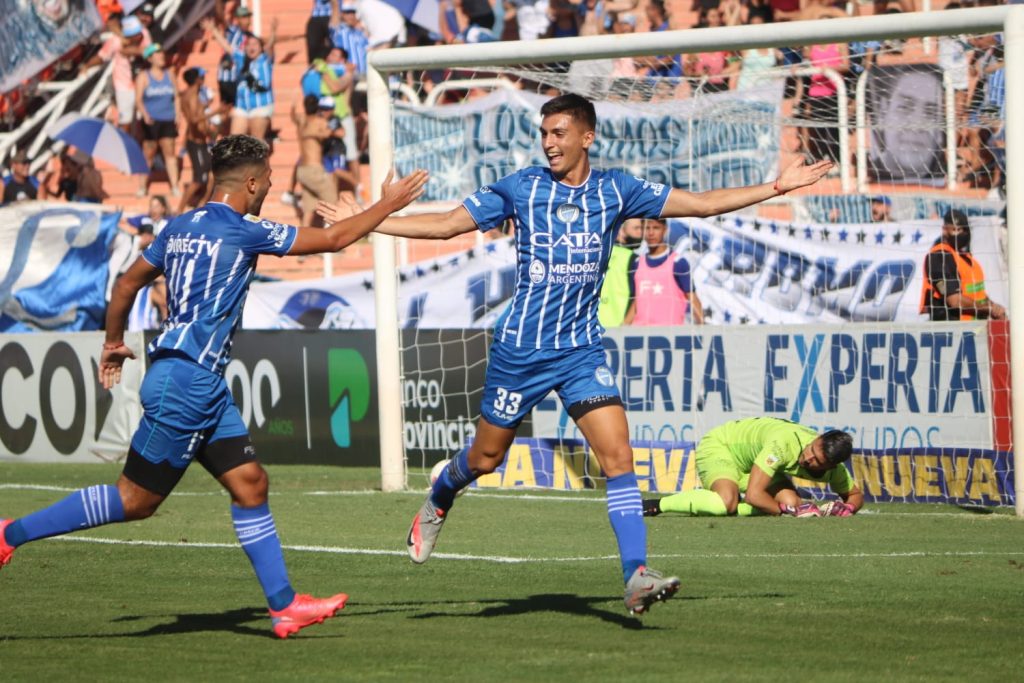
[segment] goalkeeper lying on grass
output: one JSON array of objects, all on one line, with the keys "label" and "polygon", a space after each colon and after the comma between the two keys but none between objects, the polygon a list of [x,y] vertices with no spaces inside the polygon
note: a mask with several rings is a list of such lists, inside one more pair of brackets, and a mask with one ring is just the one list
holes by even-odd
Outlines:
[{"label": "goalkeeper lying on grass", "polygon": [[[664,511],[703,516],[741,515],[850,516],[863,506],[863,494],[842,463],[849,459],[852,449],[852,437],[844,432],[833,430],[820,435],[806,427],[779,418],[761,417],[731,421],[709,431],[698,444],[695,454],[697,471],[703,488],[683,492],[659,499],[644,500],[644,516],[656,516]],[[819,509],[814,503],[803,503],[795,489],[790,476],[826,483],[840,499]]]}]

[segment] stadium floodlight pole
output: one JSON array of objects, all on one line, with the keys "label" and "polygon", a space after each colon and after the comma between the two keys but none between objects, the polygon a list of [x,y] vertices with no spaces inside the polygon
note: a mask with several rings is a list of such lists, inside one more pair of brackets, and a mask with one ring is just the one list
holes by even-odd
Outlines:
[{"label": "stadium floodlight pole", "polygon": [[[1018,292],[1024,281],[1024,196],[1016,182],[1016,173],[1024,174],[1024,138],[1014,126],[1005,125],[1006,176],[1008,180],[1006,196],[1007,207],[1009,300],[1008,309],[1010,336],[1011,396],[1011,428],[1014,459],[1015,511],[1018,517],[1024,517],[1024,450],[1016,448],[1017,438],[1024,439],[1024,350],[1013,342],[1024,340],[1024,295]],[[1024,82],[1024,7],[1011,5],[1005,21],[1004,33],[1005,49],[1005,75],[1007,83]],[[1005,98],[1005,122],[1020,121],[1024,116],[1024,90],[1019,87],[1007,87]]]},{"label": "stadium floodlight pole", "polygon": [[[379,419],[379,435],[381,470],[381,487],[384,492],[403,490],[406,485],[406,467],[403,444],[404,425],[401,390],[400,334],[398,324],[396,250],[394,237],[374,232],[372,239],[374,266],[374,288],[376,312],[375,334]],[[382,184],[393,163],[391,98],[386,75],[370,65],[367,73],[369,119],[375,123],[369,127],[369,153],[371,161],[371,184],[373,202],[380,199]]]},{"label": "stadium floodlight pole", "polygon": [[[715,50],[736,50],[862,41],[884,36],[888,38],[909,38],[1007,31],[1006,74],[1009,83],[1024,79],[1024,67],[1017,53],[1024,51],[1024,19],[1017,18],[1009,25],[1011,13],[1018,18],[1024,9],[1010,5],[902,15],[897,23],[888,15],[761,25],[751,25],[645,33],[391,49],[371,52],[368,56],[368,107],[370,136],[371,176],[375,194],[393,161],[392,132],[392,108],[387,81],[388,74],[404,70],[505,65],[524,65],[563,61],[668,54],[689,54]],[[398,309],[394,238],[374,234],[374,254],[378,379],[381,428],[382,489],[392,491],[405,485]],[[1024,282],[1024,194],[1008,192],[1010,247],[1010,320],[1011,334],[1024,335],[1024,298],[1011,295],[1016,281]],[[1014,178],[1018,166],[1024,171],[1024,140],[1008,125],[1006,146],[1008,178]],[[1024,118],[1024,90],[1007,87],[1007,121]],[[1024,354],[1017,354],[1011,362],[1011,379],[1024,388]],[[1024,415],[1024,389],[1013,394],[1013,415]],[[1018,490],[1024,490],[1024,454],[1018,457],[1015,477]],[[1024,501],[1017,499],[1017,511],[1024,516]],[[1024,439],[1024,425],[1016,433]]]}]

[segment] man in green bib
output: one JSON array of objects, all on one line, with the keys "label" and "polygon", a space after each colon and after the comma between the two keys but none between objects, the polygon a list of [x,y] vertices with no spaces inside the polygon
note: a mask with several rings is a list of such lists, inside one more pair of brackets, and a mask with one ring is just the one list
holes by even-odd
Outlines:
[{"label": "man in green bib", "polygon": [[[708,431],[695,450],[695,463],[702,488],[683,492],[662,498],[644,500],[644,516],[655,516],[665,511],[702,516],[740,515],[847,516],[853,514],[863,506],[863,493],[842,463],[851,458],[852,436],[839,430],[831,430],[819,435],[816,431],[786,420],[768,417],[733,420]],[[820,509],[813,503],[804,503],[795,489],[791,477],[827,483],[832,492],[841,498]]]}]

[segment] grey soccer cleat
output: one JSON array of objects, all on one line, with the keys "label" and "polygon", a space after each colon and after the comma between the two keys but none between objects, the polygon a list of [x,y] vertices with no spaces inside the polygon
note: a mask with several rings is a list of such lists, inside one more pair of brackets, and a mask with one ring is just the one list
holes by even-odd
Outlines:
[{"label": "grey soccer cleat", "polygon": [[680,586],[680,579],[676,577],[665,578],[658,572],[641,565],[633,574],[626,585],[624,601],[626,608],[631,614],[638,615],[645,613],[655,602],[667,600],[677,592]]},{"label": "grey soccer cleat", "polygon": [[444,510],[434,507],[429,495],[414,518],[407,537],[408,552],[413,562],[421,564],[427,561],[432,553],[442,526],[446,518]]}]

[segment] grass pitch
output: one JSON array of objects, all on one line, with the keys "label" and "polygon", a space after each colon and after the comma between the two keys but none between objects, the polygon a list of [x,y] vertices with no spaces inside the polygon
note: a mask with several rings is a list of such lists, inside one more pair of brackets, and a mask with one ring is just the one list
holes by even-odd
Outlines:
[{"label": "grass pitch", "polygon": [[[940,506],[869,505],[865,513],[849,519],[713,519],[662,516],[648,521],[651,566],[683,578],[681,594],[641,619],[626,616],[614,543],[600,495],[469,494],[458,501],[431,562],[416,567],[405,556],[403,535],[423,495],[373,493],[376,474],[369,470],[271,466],[272,504],[295,588],[316,594],[347,591],[351,601],[339,616],[286,642],[273,640],[260,589],[232,532],[227,499],[200,468],[193,468],[155,518],[24,546],[0,575],[0,681],[81,680],[212,680],[693,681],[910,681],[1017,680],[1024,665],[1024,525],[1004,511],[983,515]],[[117,466],[0,465],[0,516],[20,516],[66,495],[63,490],[115,479]]]}]

